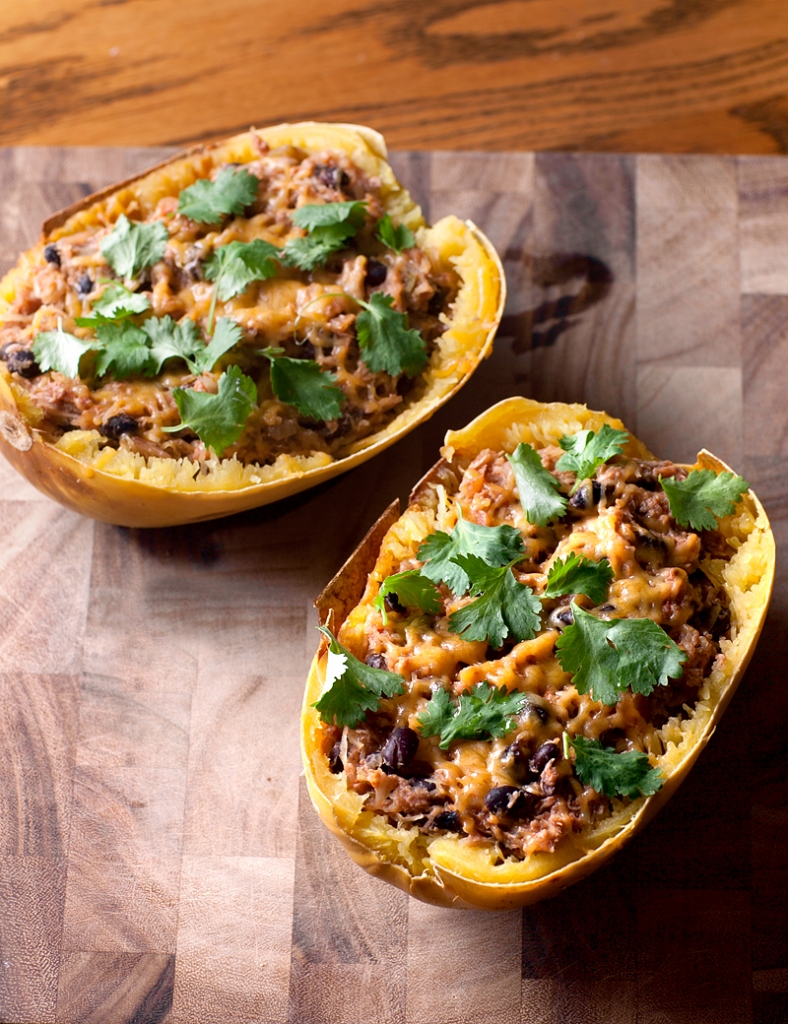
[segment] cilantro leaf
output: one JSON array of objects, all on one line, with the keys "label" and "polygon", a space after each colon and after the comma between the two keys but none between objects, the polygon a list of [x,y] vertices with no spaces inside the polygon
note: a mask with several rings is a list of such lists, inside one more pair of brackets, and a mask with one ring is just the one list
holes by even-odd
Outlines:
[{"label": "cilantro leaf", "polygon": [[205,275],[208,280],[215,281],[219,300],[225,302],[243,292],[250,283],[257,280],[266,280],[275,275],[280,251],[276,246],[261,239],[256,239],[248,243],[233,241],[216,249],[205,265]]},{"label": "cilantro leaf", "polygon": [[344,393],[336,384],[336,376],[328,371],[323,372],[315,360],[291,358],[279,355],[283,350],[270,347],[260,351],[271,361],[270,379],[273,392],[279,400],[295,407],[302,415],[311,419],[327,421],[338,417],[345,397]]},{"label": "cilantro leaf", "polygon": [[181,424],[161,428],[169,433],[188,428],[195,432],[208,448],[212,448],[219,456],[242,435],[248,417],[257,404],[257,389],[253,380],[243,374],[238,366],[232,365],[219,378],[217,395],[191,389],[173,388],[172,394],[182,418]]},{"label": "cilantro leaf", "polygon": [[416,556],[426,564],[420,570],[421,575],[437,583],[445,582],[456,596],[464,594],[471,585],[470,578],[456,559],[460,555],[476,555],[489,565],[500,566],[525,555],[525,547],[519,531],[507,525],[488,527],[463,520],[461,514],[451,535],[437,530],[423,542]]},{"label": "cilantro leaf", "polygon": [[527,703],[527,694],[515,690],[509,693],[503,688],[493,687],[486,681],[476,685],[470,694],[462,693],[457,702],[452,701],[446,691],[441,689],[436,690],[426,708],[417,718],[423,736],[440,736],[439,747],[446,750],[454,739],[498,738],[504,736],[514,728],[516,715],[520,713]]},{"label": "cilantro leaf", "polygon": [[568,594],[586,594],[598,605],[605,599],[609,585],[615,577],[608,558],[604,558],[596,562],[572,552],[566,559],[554,562],[549,571],[547,586],[544,593],[544,597],[553,598]]},{"label": "cilantro leaf", "polygon": [[671,514],[679,525],[697,530],[711,530],[717,527],[719,519],[734,512],[736,505],[750,486],[742,477],[729,472],[716,473],[710,469],[691,470],[684,481],[660,477],[660,482],[668,498]]},{"label": "cilantro leaf", "polygon": [[116,380],[121,380],[135,375],[147,373],[150,368],[150,349],[148,343],[148,335],[141,329],[128,321],[99,323],[96,328],[99,349],[96,362],[96,374],[102,376],[111,371]]},{"label": "cilantro leaf", "polygon": [[423,575],[418,569],[405,571],[387,577],[384,581],[375,600],[375,605],[382,614],[384,625],[388,624],[385,599],[388,594],[395,594],[401,603],[407,607],[416,607],[430,614],[438,614],[442,608],[442,596],[435,583]]},{"label": "cilantro leaf", "polygon": [[318,710],[324,722],[341,726],[355,727],[362,721],[368,711],[377,711],[381,698],[398,695],[404,692],[403,678],[397,674],[367,666],[339,643],[327,627],[321,625],[320,629],[329,640],[325,682],[321,697],[312,706]]},{"label": "cilantro leaf", "polygon": [[228,166],[221,169],[214,180],[200,179],[182,191],[179,198],[178,212],[195,222],[213,224],[219,223],[226,214],[242,214],[247,206],[251,205],[256,198],[259,180],[243,168],[238,169]]},{"label": "cilantro leaf", "polygon": [[332,253],[342,248],[347,241],[354,236],[363,223],[366,204],[360,200],[321,204],[307,204],[294,211],[292,219],[297,226],[308,231],[307,237],[290,238],[280,253],[280,257],[285,264],[306,271],[310,271],[323,264]]},{"label": "cilantro leaf", "polygon": [[603,747],[599,741],[576,736],[567,738],[575,752],[575,773],[581,782],[607,797],[622,796],[633,798],[654,795],[661,787],[664,780],[659,768],[652,768],[648,756],[644,753],[637,751],[616,752],[612,749]]},{"label": "cilantro leaf", "polygon": [[292,220],[298,227],[313,232],[321,228],[338,225],[347,226],[355,233],[363,225],[366,202],[353,200],[320,204],[306,204],[295,210],[292,216]]},{"label": "cilantro leaf", "polygon": [[163,222],[142,223],[129,221],[125,214],[120,214],[112,231],[100,242],[101,253],[115,272],[124,277],[133,278],[144,268],[154,264],[163,258],[169,234]]},{"label": "cilantro leaf", "polygon": [[370,301],[356,300],[363,308],[356,321],[358,341],[362,352],[362,360],[372,372],[385,372],[395,376],[403,372],[410,377],[418,375],[427,363],[426,342],[417,330],[407,328],[407,316],[392,309],[393,297],[380,293],[372,293]]},{"label": "cilantro leaf", "polygon": [[127,288],[119,282],[112,282],[92,305],[90,316],[77,318],[75,322],[80,326],[94,326],[99,323],[103,323],[125,319],[133,315],[141,314],[150,308],[150,301],[146,295],[134,292]]},{"label": "cilantro leaf", "polygon": [[565,671],[573,673],[573,683],[580,694],[590,693],[594,700],[610,705],[615,704],[620,694],[628,688],[635,693],[649,695],[657,685],[668,685],[668,678],[680,678],[687,655],[668,635],[663,629],[649,618],[602,621],[573,603],[574,624],[566,628],[556,642],[558,660]]},{"label": "cilantro leaf", "polygon": [[151,374],[158,374],[163,364],[167,359],[177,357],[189,362],[198,347],[204,347],[196,325],[191,319],[186,318],[180,323],[176,323],[169,315],[162,318],[153,317],[146,319],[141,326],[141,330],[146,334],[150,348]]},{"label": "cilantro leaf", "polygon": [[514,472],[520,502],[528,522],[543,527],[548,521],[561,517],[566,511],[567,499],[559,493],[560,483],[543,465],[538,452],[529,444],[521,442],[512,454],[506,456]]},{"label": "cilantro leaf", "polygon": [[394,226],[388,212],[377,222],[375,232],[376,236],[384,245],[398,253],[405,249],[412,248],[415,244],[415,236],[405,224]]},{"label": "cilantro leaf", "polygon": [[55,370],[70,378],[77,378],[79,374],[79,364],[82,354],[97,346],[94,340],[84,341],[62,329],[62,321],[59,317],[57,330],[38,333],[32,344],[32,350],[41,371]]},{"label": "cilantro leaf", "polygon": [[471,580],[470,594],[478,599],[451,614],[448,621],[449,629],[469,640],[486,640],[496,649],[501,647],[505,638],[511,634],[518,640],[532,639],[540,625],[541,602],[530,588],[516,580],[511,570],[514,562],[502,567],[491,567],[476,555],[460,555],[455,559]]},{"label": "cilantro leaf", "polygon": [[614,429],[608,424],[603,424],[598,434],[591,430],[582,430],[575,434],[561,437],[558,443],[565,453],[559,459],[555,467],[561,471],[574,471],[578,477],[571,493],[575,491],[583,480],[589,478],[597,467],[621,452],[629,437],[628,431]]},{"label": "cilantro leaf", "polygon": [[223,317],[217,321],[213,336],[209,344],[204,347],[200,346],[192,356],[187,361],[193,373],[198,374],[212,370],[220,357],[240,342],[243,336],[243,330],[237,322],[230,318]]}]

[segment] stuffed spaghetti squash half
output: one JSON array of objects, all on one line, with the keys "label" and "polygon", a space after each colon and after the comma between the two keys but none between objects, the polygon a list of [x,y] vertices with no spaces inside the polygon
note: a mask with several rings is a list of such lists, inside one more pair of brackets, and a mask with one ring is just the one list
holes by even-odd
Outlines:
[{"label": "stuffed spaghetti squash half", "polygon": [[48,495],[89,516],[125,526],[161,526],[212,518],[271,502],[323,481],[373,456],[427,418],[463,384],[490,349],[505,299],[501,264],[491,244],[473,224],[448,216],[430,228],[387,162],[385,142],[374,130],[350,125],[303,123],[256,130],[176,156],[149,172],[98,193],[45,222],[42,239],[0,283],[0,448],[16,468]]},{"label": "stuffed spaghetti squash half", "polygon": [[442,459],[417,487],[404,514],[391,507],[317,602],[323,636],[308,678],[302,716],[302,748],[309,793],[320,816],[360,865],[426,902],[502,910],[548,897],[594,870],[631,838],[674,792],[704,748],[746,668],[764,621],[774,576],[774,540],[764,511],[744,480],[704,450],[693,467],[657,460],[613,418],[578,405],[549,405],[513,397],[447,437]]}]

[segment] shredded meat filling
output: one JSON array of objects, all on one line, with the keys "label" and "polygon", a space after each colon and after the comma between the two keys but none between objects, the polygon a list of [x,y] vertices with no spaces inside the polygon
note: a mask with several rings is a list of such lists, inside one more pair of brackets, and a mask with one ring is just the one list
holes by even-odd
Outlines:
[{"label": "shredded meat filling", "polygon": [[[438,314],[447,310],[459,289],[455,271],[434,264],[428,253],[415,246],[397,252],[380,242],[374,230],[384,212],[380,180],[366,176],[345,154],[327,151],[311,155],[290,145],[271,150],[257,138],[258,155],[244,168],[260,180],[257,196],[242,216],[225,216],[219,224],[196,223],[178,212],[178,196],[163,196],[149,219],[164,222],[169,234],[163,260],[142,271],[132,286],[150,301],[150,312],[134,319],[138,324],[148,315],[207,324],[214,285],[205,279],[205,263],[223,244],[260,238],[279,246],[303,232],[293,224],[293,211],[306,204],[357,201],[365,202],[364,224],[346,246],[310,273],[281,266],[273,279],[254,282],[241,294],[216,305],[215,317],[229,316],[243,328],[243,341],[231,358],[257,385],[259,407],[248,419],[242,436],[222,454],[248,464],[268,464],[284,453],[294,455],[326,453],[338,458],[350,444],[383,428],[397,412],[415,385],[407,375],[371,371],[363,361],[356,330],[358,304],[377,292],[390,297],[395,310],[408,315],[408,326],[422,333],[429,357],[444,328]],[[70,429],[99,430],[107,445],[127,447],[143,455],[202,460],[206,447],[188,427],[174,435],[167,430],[182,421],[171,392],[176,387],[215,392],[223,365],[197,379],[172,360],[157,377],[68,379],[56,371],[41,372],[30,349],[38,334],[59,327],[83,339],[90,331],[75,324],[76,318],[89,315],[93,303],[116,276],[99,247],[114,225],[99,225],[59,239],[44,248],[38,265],[30,266],[0,327],[0,358],[43,416],[36,428],[51,442]],[[315,422],[275,396],[270,385],[270,362],[259,352],[266,347],[281,347],[289,358],[313,358],[345,394],[340,418]],[[108,422],[121,415],[134,419],[135,427],[117,438]],[[134,202],[125,212],[130,220],[143,220]]]},{"label": "shredded meat filling", "polygon": [[[542,528],[528,522],[517,499],[511,465],[501,453],[483,450],[464,471],[454,498],[465,519],[487,526],[510,525],[519,530],[527,552],[516,571],[521,581],[543,591],[549,563],[570,551],[608,558],[616,574],[605,601],[598,606],[581,594],[543,601],[542,628],[533,640],[506,643],[496,652],[485,642],[463,640],[448,630],[448,614],[457,602],[446,590],[441,613],[431,615],[392,604],[384,621],[378,608],[369,608],[363,630],[367,664],[401,674],[406,694],[389,699],[358,728],[326,727],[324,749],[334,772],[344,771],[349,788],[366,797],[365,806],[396,825],[419,828],[424,834],[456,833],[470,842],[494,842],[502,855],[523,858],[538,851],[552,852],[565,835],[589,826],[612,811],[611,800],[579,781],[561,743],[564,732],[596,740],[619,753],[637,750],[656,757],[664,752],[658,731],[670,717],[685,718],[720,653],[720,638],[727,635],[730,623],[725,594],[704,572],[705,559],[732,556],[717,530],[698,534],[675,523],[658,477],[686,478],[686,470],[668,462],[648,462],[616,456],[573,492],[575,475],[554,468],[562,449],[544,448],[541,459],[569,498],[566,515]],[[650,696],[624,691],[613,705],[578,692],[556,658],[555,641],[572,620],[572,599],[602,619],[648,617],[664,628],[686,656],[681,677],[654,689]],[[526,692],[529,698],[512,731],[501,740],[456,740],[441,751],[437,737],[420,735],[417,719],[437,687],[459,695],[481,682]],[[406,558],[389,573],[420,567],[419,559]]]}]

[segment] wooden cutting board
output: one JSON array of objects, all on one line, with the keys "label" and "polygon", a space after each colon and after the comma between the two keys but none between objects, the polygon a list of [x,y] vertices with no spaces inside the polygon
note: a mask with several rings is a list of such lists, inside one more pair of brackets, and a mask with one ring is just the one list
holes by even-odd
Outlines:
[{"label": "wooden cutting board", "polygon": [[[550,154],[398,153],[392,162],[433,220],[450,211],[478,222],[505,258],[510,300],[494,353],[448,407],[388,453],[312,492],[238,517],[176,529],[137,531],[96,524],[47,501],[0,460],[0,1018],[5,1022],[225,1024],[658,1024],[769,1024],[786,1019],[788,914],[785,749],[788,581],[783,560],[770,616],[751,667],[707,752],[681,790],[650,827],[606,868],[556,899],[519,913],[454,912],[425,906],[361,872],[317,822],[300,777],[298,718],[303,684],[318,637],[311,602],[383,508],[435,461],[442,435],[508,394],[547,400],[581,400],[620,416],[658,454],[686,462],[704,444],[743,473],[763,499],[784,552],[788,535],[788,249],[788,159]],[[152,150],[17,149],[0,152],[0,270],[34,240],[44,215],[163,156]]]}]

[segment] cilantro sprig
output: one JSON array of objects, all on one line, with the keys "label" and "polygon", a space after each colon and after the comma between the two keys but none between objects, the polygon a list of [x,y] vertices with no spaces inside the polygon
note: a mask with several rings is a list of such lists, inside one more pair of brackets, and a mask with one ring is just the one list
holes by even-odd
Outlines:
[{"label": "cilantro sprig", "polygon": [[152,373],[159,373],[165,360],[176,357],[184,360],[193,374],[197,375],[212,370],[220,357],[241,341],[243,332],[239,324],[229,318],[221,318],[217,323],[212,339],[206,346],[194,321],[188,318],[179,323],[174,322],[168,315],[162,318],[149,318],[143,322],[142,327],[150,340]]},{"label": "cilantro sprig", "polygon": [[429,614],[438,614],[442,608],[442,598],[439,588],[417,569],[401,572],[387,577],[381,586],[374,603],[382,615],[384,624],[387,625],[387,615],[385,599],[389,594],[395,594],[401,604],[409,608],[415,607]]},{"label": "cilantro sprig", "polygon": [[166,227],[162,221],[143,223],[130,221],[125,214],[120,214],[113,229],[100,243],[100,250],[107,262],[118,275],[127,278],[134,278],[146,267],[154,264],[163,258],[169,234]]},{"label": "cilantro sprig", "polygon": [[576,482],[570,493],[574,494],[582,481],[590,477],[598,466],[606,462],[613,456],[621,453],[629,437],[628,431],[615,429],[608,424],[603,424],[598,434],[591,430],[582,430],[573,435],[563,436],[559,439],[559,445],[565,452],[556,463],[556,468],[561,471],[572,471],[576,473]]},{"label": "cilantro sprig", "polygon": [[75,322],[79,326],[92,327],[98,324],[122,320],[147,311],[150,307],[150,301],[146,295],[132,291],[119,282],[110,282],[96,301],[92,305],[90,314],[85,317],[76,318]]},{"label": "cilantro sprig", "polygon": [[417,554],[418,558],[425,563],[419,573],[435,583],[446,583],[456,596],[464,595],[471,586],[470,577],[457,560],[458,556],[476,555],[490,566],[503,566],[525,555],[525,547],[519,531],[507,525],[489,527],[464,520],[461,513],[451,534],[436,530],[421,545]]},{"label": "cilantro sprig", "polygon": [[240,215],[256,198],[260,180],[243,168],[235,168],[227,166],[221,169],[214,180],[200,179],[180,193],[178,209],[179,213],[198,223],[217,224],[228,214]]},{"label": "cilantro sprig", "polygon": [[407,327],[407,315],[392,309],[393,297],[380,293],[372,293],[369,302],[355,299],[363,308],[356,321],[356,330],[363,361],[372,372],[386,372],[395,377],[403,372],[409,377],[417,376],[423,369],[427,361],[426,342],[418,331]]},{"label": "cilantro sprig", "polygon": [[673,478],[660,478],[660,482],[668,498],[671,514],[678,524],[696,530],[711,530],[717,527],[719,519],[733,513],[736,505],[750,486],[742,477],[726,471],[718,474],[709,469],[691,470],[684,481]]},{"label": "cilantro sprig", "polygon": [[261,239],[256,239],[248,243],[233,241],[216,249],[205,265],[205,275],[207,279],[215,282],[215,289],[219,299],[224,302],[242,293],[250,283],[259,280],[267,280],[276,274],[280,251],[276,246]]},{"label": "cilantro sprig", "polygon": [[172,394],[181,416],[181,424],[161,428],[169,433],[190,428],[210,448],[219,456],[242,435],[247,420],[257,403],[257,389],[253,380],[244,374],[237,365],[231,365],[219,378],[217,395],[183,388],[173,388]]},{"label": "cilantro sprig", "polygon": [[580,694],[590,693],[594,700],[610,705],[614,704],[626,689],[648,696],[657,685],[667,685],[669,678],[680,678],[687,656],[659,625],[648,618],[601,620],[573,603],[574,624],[566,628],[556,642],[557,657],[564,670],[573,674],[573,683]]},{"label": "cilantro sprig", "polygon": [[79,366],[82,356],[94,346],[94,342],[82,340],[63,330],[62,319],[58,317],[57,330],[38,333],[31,346],[41,372],[54,370],[74,379],[79,376]]},{"label": "cilantro sprig", "polygon": [[567,500],[560,492],[560,482],[542,464],[541,458],[535,448],[522,441],[512,454],[506,456],[513,469],[520,502],[528,522],[542,527],[551,520],[562,517],[566,510]]},{"label": "cilantro sprig", "polygon": [[292,216],[293,223],[307,232],[306,236],[289,239],[281,251],[281,259],[285,264],[308,272],[325,263],[329,256],[343,247],[357,232],[364,222],[366,202],[353,200],[322,204],[307,204],[296,209]]},{"label": "cilantro sprig", "polygon": [[315,360],[290,358],[283,355],[284,349],[269,347],[259,352],[269,359],[271,364],[270,377],[273,392],[280,401],[293,406],[304,416],[311,419],[327,421],[338,417],[345,398],[344,392],[336,384],[336,375],[328,371],[323,371]]},{"label": "cilantro sprig", "polygon": [[616,752],[612,749],[604,747],[599,741],[579,736],[571,737],[565,732],[566,744],[574,749],[575,756],[574,769],[579,781],[607,797],[623,796],[634,799],[640,796],[651,796],[663,786],[664,779],[660,770],[652,767],[647,754],[637,751]]},{"label": "cilantro sprig", "polygon": [[455,702],[443,688],[436,690],[422,713],[416,716],[423,736],[440,736],[439,747],[446,750],[454,739],[498,738],[504,736],[515,727],[515,718],[523,709],[528,702],[528,695],[518,691],[507,692],[505,688],[498,688],[485,681],[474,686],[470,694],[464,692]]},{"label": "cilantro sprig", "polygon": [[470,595],[477,599],[451,614],[447,623],[451,630],[469,640],[486,640],[496,649],[500,648],[507,637],[512,634],[517,640],[533,639],[540,624],[541,603],[531,588],[515,579],[511,569],[520,557],[501,567],[490,566],[476,555],[458,555],[455,560],[470,578]]},{"label": "cilantro sprig", "polygon": [[614,578],[614,572],[608,558],[603,558],[597,563],[572,551],[564,560],[556,560],[550,568],[544,596],[548,598],[555,598],[569,594],[583,594],[588,596],[597,604],[601,603],[606,597],[609,585]]},{"label": "cilantro sprig", "polygon": [[415,245],[415,236],[405,224],[394,225],[389,214],[387,212],[377,223],[375,227],[375,235],[384,245],[398,253]]},{"label": "cilantro sprig", "polygon": [[319,700],[312,705],[318,710],[324,722],[340,726],[355,727],[363,720],[367,712],[377,710],[383,697],[391,697],[404,693],[403,678],[397,674],[374,668],[363,663],[338,641],[327,627],[321,625],[320,630],[329,640],[324,688]]}]

